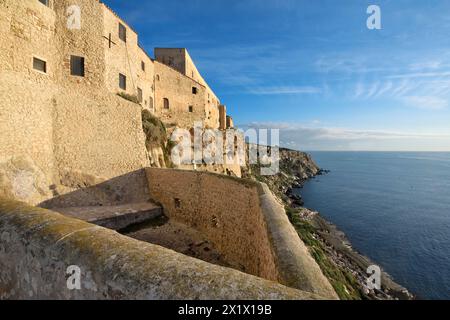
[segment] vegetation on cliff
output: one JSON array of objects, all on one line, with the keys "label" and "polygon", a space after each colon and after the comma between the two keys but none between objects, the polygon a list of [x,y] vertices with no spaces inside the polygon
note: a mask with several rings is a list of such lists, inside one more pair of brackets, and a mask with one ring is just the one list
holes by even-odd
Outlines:
[{"label": "vegetation on cliff", "polygon": [[162,150],[163,158],[166,167],[171,167],[171,161],[170,157],[171,151],[173,147],[173,143],[167,136],[167,131],[165,126],[163,122],[158,118],[151,114],[151,112],[145,109],[142,112],[142,124],[144,133],[146,137],[146,145],[147,151],[151,152],[155,149],[159,149]]},{"label": "vegetation on cliff", "polygon": [[116,94],[124,99],[134,103],[139,104],[139,100],[137,96],[136,95],[128,94],[124,92],[121,92]]},{"label": "vegetation on cliff", "polygon": [[260,170],[260,164],[250,165],[248,174],[246,173],[247,178],[251,178],[267,184],[271,190],[283,203],[289,218],[294,227],[325,275],[333,286],[340,299],[361,299],[362,297],[359,286],[355,277],[347,270],[337,265],[329,256],[323,242],[319,240],[315,228],[307,221],[303,219],[298,213],[303,203],[300,197],[292,194],[292,188],[302,186],[305,181],[317,175],[322,173],[322,171],[313,160],[310,155],[306,153],[288,149],[280,148],[280,169],[278,174],[271,176],[263,176],[259,174]]},{"label": "vegetation on cliff", "polygon": [[274,194],[278,197],[283,204],[290,221],[296,230],[299,236],[308,248],[313,257],[334,288],[340,299],[348,300],[361,299],[410,299],[414,298],[407,290],[393,281],[388,274],[382,271],[382,290],[371,290],[367,288],[366,281],[367,276],[366,271],[368,266],[374,264],[371,260],[353,250],[342,232],[323,218],[317,213],[303,207],[303,201],[300,195],[292,190],[296,188],[301,188],[307,180],[327,172],[319,168],[310,156],[303,152],[286,149],[280,149],[280,170],[278,174],[273,176],[260,176],[260,164],[250,166],[246,177],[266,183]]},{"label": "vegetation on cliff", "polygon": [[358,282],[352,273],[336,264],[329,256],[326,246],[318,237],[316,228],[308,221],[302,218],[299,213],[299,210],[287,206],[286,209],[289,219],[295,228],[299,236],[308,248],[311,254],[319,266],[334,288],[340,299],[345,300],[358,300],[364,298],[359,288]]}]

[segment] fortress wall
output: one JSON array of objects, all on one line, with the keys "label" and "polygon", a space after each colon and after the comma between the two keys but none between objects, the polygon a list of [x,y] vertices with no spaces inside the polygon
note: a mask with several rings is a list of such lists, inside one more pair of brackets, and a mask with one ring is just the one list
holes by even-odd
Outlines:
[{"label": "fortress wall", "polygon": [[318,294],[329,299],[337,299],[336,293],[314,260],[290,223],[284,209],[277,201],[266,185],[248,180],[238,179],[216,174],[187,171],[147,168],[147,173],[150,195],[153,200],[161,203],[167,216],[199,230],[212,242],[228,263],[235,268],[266,279],[277,281],[288,286]]},{"label": "fortress wall", "polygon": [[[14,0],[0,1],[0,57],[2,61],[0,67],[0,132],[0,194],[36,204],[52,196],[56,185],[70,181],[72,186],[82,185],[88,181],[107,179],[144,167],[148,165],[141,120],[141,107],[107,92],[104,84],[105,62],[103,43],[103,5],[93,0],[52,1],[49,8],[38,1]],[[69,30],[66,25],[66,8],[73,3],[81,7],[81,30]],[[85,56],[85,77],[70,76],[70,55]],[[33,55],[47,62],[47,72],[43,73],[34,69],[32,63]]]},{"label": "fortress wall", "polygon": [[[59,0],[54,2],[54,8],[57,17],[55,39],[60,60],[56,62],[58,70],[57,84],[61,86],[79,91],[91,92],[93,90],[104,89],[104,84],[105,66],[103,42],[106,40],[102,38],[104,30],[102,9],[102,5],[97,1],[87,0]],[[69,7],[76,5],[81,9],[81,29],[69,29],[67,23],[68,18],[67,10]],[[71,75],[70,68],[70,55],[84,57],[85,61],[85,77]]]},{"label": "fortress wall", "polygon": [[[151,110],[152,100],[154,105],[154,67],[153,62],[143,49],[138,46],[138,36],[127,24],[104,5],[101,10],[103,10],[104,30],[103,46],[105,54],[105,61],[106,67],[105,82],[108,90],[114,93],[119,92],[125,92],[132,95],[137,95],[138,88],[142,89],[143,95],[142,106]],[[127,77],[127,89],[123,90],[119,88],[119,72]],[[126,43],[119,38],[119,22],[126,27]],[[110,48],[108,39],[110,34],[112,42]],[[145,63],[145,70],[142,70],[141,62]]]},{"label": "fortress wall", "polygon": [[147,168],[147,173],[151,198],[163,205],[165,214],[169,217],[192,226],[204,234],[224,256],[225,260],[234,267],[248,273],[272,280],[278,280],[278,272],[274,262],[274,258],[266,230],[265,222],[260,211],[258,191],[256,183],[252,182],[209,173],[188,171]]},{"label": "fortress wall", "polygon": [[[37,1],[13,0],[2,0],[0,3],[0,41],[1,48],[0,53],[0,72],[9,71],[20,73],[30,80],[37,83],[45,83],[46,81],[56,79],[56,75],[58,64],[53,63],[59,60],[54,37],[55,31],[56,14],[53,10],[43,5]],[[33,70],[33,56],[37,57],[47,62],[47,75]]]},{"label": "fortress wall", "polygon": [[[52,110],[51,105],[53,95],[56,89],[48,83],[44,84],[35,83],[28,79],[18,77],[16,73],[2,71],[0,75],[0,175],[0,196],[6,196],[10,198],[20,199],[29,203],[35,204],[51,196],[50,186],[53,182],[53,175],[55,164],[53,152],[53,143]],[[26,86],[28,90],[22,90]]]},{"label": "fortress wall", "polygon": [[203,85],[206,89],[204,98],[205,114],[204,119],[205,125],[216,130],[219,126],[219,112],[218,107],[220,104],[220,100],[211,89],[201,75],[194,63],[188,52],[185,48],[155,48],[155,59],[161,63],[170,66],[190,78]]},{"label": "fortress wall", "polygon": [[[319,296],[290,288],[231,269],[210,264],[161,247],[129,238],[113,231],[70,218],[48,210],[28,206],[19,202],[0,199],[0,299],[171,299],[253,299],[257,300],[278,299],[320,299]],[[67,289],[67,268],[74,265],[79,267],[81,272],[81,290],[71,290]]]},{"label": "fortress wall", "polygon": [[[165,123],[169,125],[175,124],[180,127],[187,128],[192,128],[195,121],[204,121],[205,117],[205,109],[204,100],[206,89],[205,87],[182,74],[176,70],[159,62],[154,61],[156,79],[155,84],[156,91],[155,96],[155,111],[157,116]],[[169,109],[164,109],[164,98],[169,99]],[[192,93],[192,87],[197,88],[197,94]],[[189,106],[193,106],[193,112],[189,112]]]},{"label": "fortress wall", "polygon": [[190,76],[186,72],[186,48],[155,48],[154,51],[155,60],[161,63],[169,66],[175,69],[181,73],[185,75]]},{"label": "fortress wall", "polygon": [[205,121],[208,126],[215,129],[219,127],[219,110],[220,100],[209,86],[200,73],[197,68],[193,60],[189,54],[189,52],[185,49],[185,74],[190,77],[202,84],[206,87],[205,104],[206,117]]},{"label": "fortress wall", "polygon": [[[60,58],[57,48],[55,37],[56,16],[55,11],[37,1],[13,0],[0,1],[0,118],[0,195],[23,200],[35,204],[51,196],[50,186],[53,182],[55,164],[53,152],[52,99],[57,89],[53,82],[57,79]],[[46,74],[33,69],[33,57],[46,61]]]},{"label": "fortress wall", "polygon": [[[145,138],[142,128],[141,107],[122,98],[111,94],[99,95],[89,97],[70,92],[65,92],[56,96],[54,102],[54,146],[55,158],[59,171],[59,178],[70,176],[77,177],[79,173],[96,176],[102,179],[109,179],[148,166],[149,162],[145,147]],[[80,176],[80,183],[84,182]]]},{"label": "fortress wall", "polygon": [[[145,139],[142,127],[140,106],[108,93],[92,92],[90,96],[56,87],[50,82],[39,84],[10,72],[3,72],[0,76],[0,129],[2,133],[0,137],[0,195],[22,200],[34,205],[53,196],[52,185],[62,185],[74,188],[94,184],[148,166],[149,162],[145,147]],[[28,89],[22,91],[25,84]]]},{"label": "fortress wall", "polygon": [[266,184],[260,183],[258,186],[261,212],[264,217],[266,224],[279,275],[279,281],[285,285],[318,294],[329,299],[338,299],[337,294],[328,280],[323,274],[320,268],[311,255],[303,242],[290,222],[282,205],[276,199]]}]

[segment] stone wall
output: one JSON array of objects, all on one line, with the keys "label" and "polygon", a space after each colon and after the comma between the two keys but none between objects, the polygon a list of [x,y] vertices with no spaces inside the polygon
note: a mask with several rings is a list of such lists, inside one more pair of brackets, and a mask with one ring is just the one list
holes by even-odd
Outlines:
[{"label": "stone wall", "polygon": [[275,199],[267,187],[256,182],[209,173],[151,168],[146,169],[151,199],[162,205],[167,216],[197,229],[209,239],[232,267],[250,274],[321,295],[331,299],[337,298],[336,293],[311,256],[291,225],[283,208]]},{"label": "stone wall", "polygon": [[78,171],[86,174],[108,179],[131,172],[149,165],[148,159],[145,147],[145,137],[142,129],[141,106],[114,95],[108,94],[103,95],[99,94],[92,97],[81,96],[75,93],[67,92],[56,95],[53,100],[54,115],[53,128],[55,161],[59,170],[59,177]]},{"label": "stone wall", "polygon": [[199,83],[206,88],[203,102],[205,111],[205,115],[203,119],[205,126],[215,129],[219,127],[219,113],[218,106],[220,105],[220,101],[208,84],[201,75],[188,52],[186,48],[155,48],[155,59],[159,62],[168,66]]},{"label": "stone wall", "polygon": [[148,166],[149,162],[145,147],[145,138],[142,130],[141,107],[114,95],[97,93],[90,97],[68,90],[57,88],[50,82],[46,84],[27,83],[29,90],[23,91],[23,85],[26,80],[16,73],[5,72],[0,75],[0,130],[3,134],[0,138],[0,195],[6,196],[36,204],[66,190],[58,185],[76,188],[108,179]]},{"label": "stone wall", "polygon": [[[138,35],[128,24],[113,13],[110,9],[103,5],[104,33],[103,45],[105,54],[105,61],[106,67],[105,82],[109,91],[114,92],[123,92],[133,95],[138,95],[138,87],[142,92],[142,100],[141,104],[143,107],[153,111],[154,107],[154,65],[152,60],[147,54],[139,45]],[[123,90],[119,88],[119,73],[127,76],[127,89]],[[126,27],[126,43],[119,38],[119,22]],[[111,36],[111,44],[109,39]]]},{"label": "stone wall", "polygon": [[[217,266],[189,257],[161,247],[129,238],[112,231],[61,215],[51,211],[28,206],[19,202],[0,199],[0,299],[200,299],[321,299],[318,295],[293,289],[231,269]],[[78,266],[81,272],[81,290],[69,290],[67,286],[68,275],[66,271],[69,266]]]},{"label": "stone wall", "polygon": [[[164,64],[154,61],[156,81],[155,82],[156,93],[155,96],[155,114],[165,123],[169,125],[176,125],[183,128],[189,128],[193,127],[195,121],[199,121],[203,122],[206,116],[205,106],[204,102],[206,92],[206,88],[202,85],[172,68]],[[169,108],[165,108],[164,99],[168,99],[169,104]],[[197,90],[195,94],[193,92],[193,87]]]},{"label": "stone wall", "polygon": [[[5,0],[0,2],[0,60],[0,132],[0,194],[36,204],[66,190],[57,187],[71,181],[70,188],[85,185],[88,181],[108,179],[149,165],[142,128],[140,106],[125,100],[106,90],[105,81],[105,62],[103,28],[104,6],[97,1],[87,0],[62,1],[51,2],[50,8],[37,1]],[[82,30],[69,30],[66,25],[66,9],[69,4],[76,4],[82,8],[81,14]],[[85,77],[70,76],[70,55],[84,56],[85,60]],[[47,73],[36,71],[32,63],[34,56],[47,62]],[[152,71],[151,62],[148,67]]]},{"label": "stone wall", "polygon": [[151,198],[162,203],[167,216],[194,227],[207,236],[224,256],[225,260],[236,268],[251,274],[272,280],[278,280],[278,275],[267,235],[265,223],[259,211],[259,199],[257,190],[254,184],[250,183],[246,184],[237,180],[217,175],[176,170],[151,169],[147,170]]}]

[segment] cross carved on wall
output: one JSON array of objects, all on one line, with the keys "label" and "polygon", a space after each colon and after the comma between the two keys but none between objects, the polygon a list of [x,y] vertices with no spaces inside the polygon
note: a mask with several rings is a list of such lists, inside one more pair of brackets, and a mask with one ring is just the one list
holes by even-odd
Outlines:
[{"label": "cross carved on wall", "polygon": [[109,47],[110,49],[112,44],[116,45],[116,43],[112,41],[112,36],[110,32],[108,37],[104,36],[102,37],[108,40],[109,43]]}]

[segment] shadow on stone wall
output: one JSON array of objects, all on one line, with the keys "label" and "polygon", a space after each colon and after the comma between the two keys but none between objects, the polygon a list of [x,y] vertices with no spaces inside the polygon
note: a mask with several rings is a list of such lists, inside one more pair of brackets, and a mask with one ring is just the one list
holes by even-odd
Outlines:
[{"label": "shadow on stone wall", "polygon": [[91,186],[82,187],[86,182],[80,182],[78,186],[80,189],[62,195],[58,195],[53,198],[43,202],[37,206],[48,209],[53,208],[81,207],[98,206],[109,206],[130,203],[147,202],[150,198],[147,181],[146,174],[144,169],[140,169]]}]

